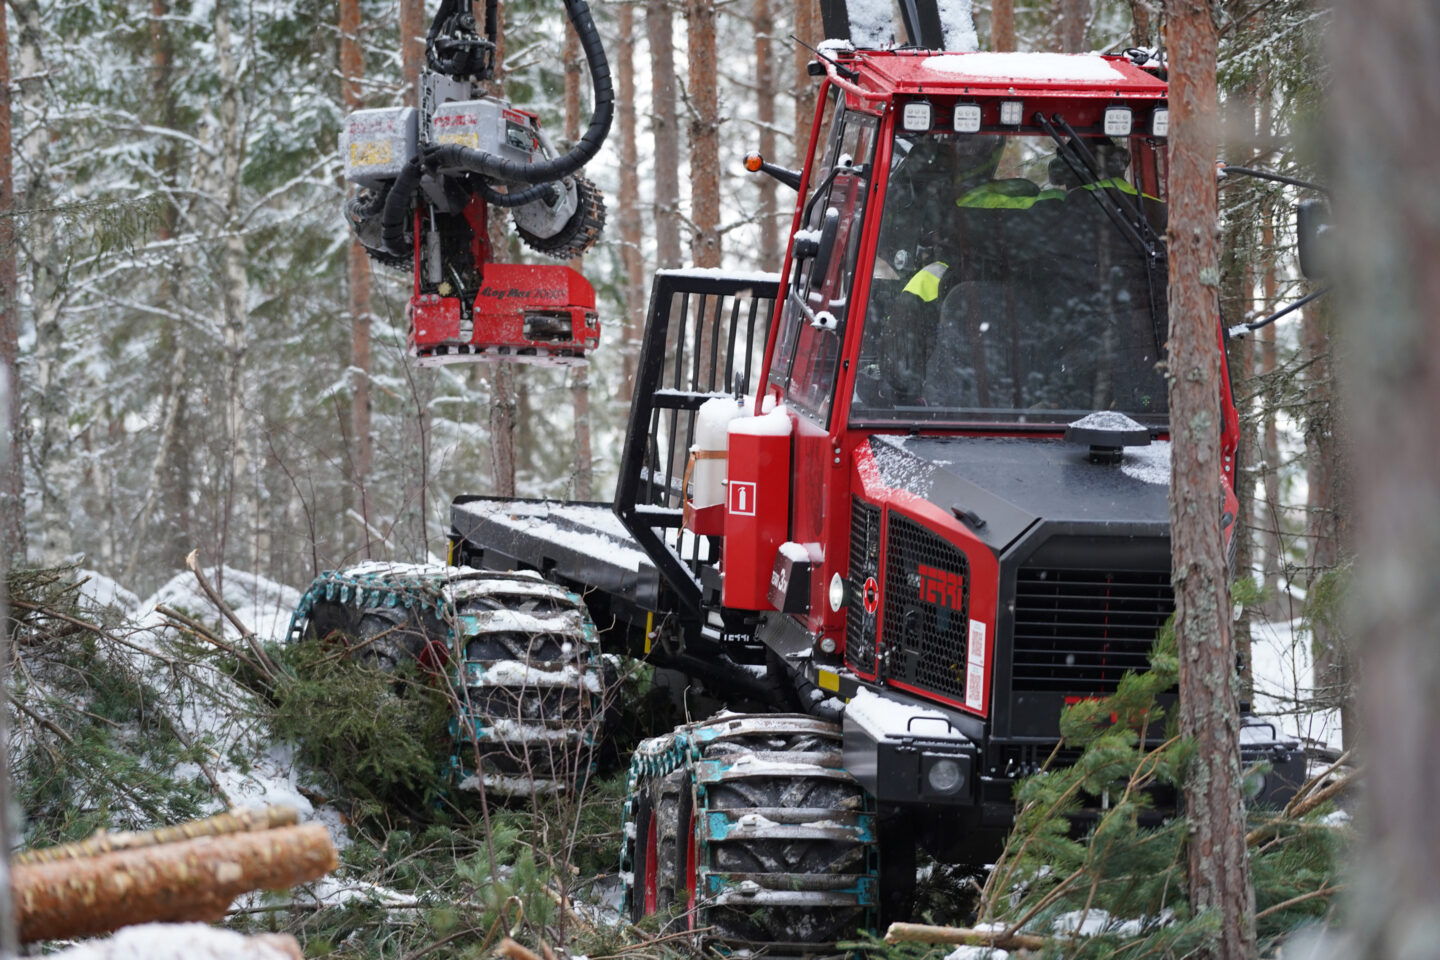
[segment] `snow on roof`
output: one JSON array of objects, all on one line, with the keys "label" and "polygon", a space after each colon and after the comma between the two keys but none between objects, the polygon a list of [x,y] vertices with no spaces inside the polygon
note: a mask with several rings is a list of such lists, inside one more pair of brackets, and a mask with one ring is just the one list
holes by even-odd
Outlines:
[{"label": "snow on roof", "polygon": [[931,56],[922,63],[925,69],[982,78],[1024,80],[1047,80],[1063,82],[1112,82],[1124,80],[1125,76],[1108,61],[1097,55],[1086,56],[1051,53],[972,53],[968,54]]}]

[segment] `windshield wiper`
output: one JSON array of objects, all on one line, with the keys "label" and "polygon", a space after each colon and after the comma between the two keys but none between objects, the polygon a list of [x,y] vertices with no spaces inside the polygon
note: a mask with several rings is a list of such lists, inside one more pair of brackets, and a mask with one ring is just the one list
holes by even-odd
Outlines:
[{"label": "windshield wiper", "polygon": [[[1140,208],[1122,192],[1100,188],[1100,168],[1095,158],[1071,126],[1058,113],[1053,116],[1053,123],[1037,110],[1033,119],[1056,142],[1058,154],[1109,217],[1144,258],[1146,269],[1146,284],[1156,348],[1163,351],[1168,318],[1168,306],[1164,292],[1168,276],[1167,254],[1165,245],[1155,232]],[[1057,125],[1069,135],[1069,142],[1063,139]]]},{"label": "windshield wiper", "polygon": [[[1057,143],[1057,153],[1080,181],[1101,207],[1151,265],[1158,265],[1164,261],[1166,254],[1164,245],[1139,207],[1120,191],[1115,191],[1118,196],[1112,196],[1110,190],[1095,189],[1101,182],[1099,166],[1094,156],[1067,121],[1057,114],[1048,120],[1038,110],[1034,115],[1035,122]],[[1071,138],[1067,142],[1061,135],[1061,130]]]}]

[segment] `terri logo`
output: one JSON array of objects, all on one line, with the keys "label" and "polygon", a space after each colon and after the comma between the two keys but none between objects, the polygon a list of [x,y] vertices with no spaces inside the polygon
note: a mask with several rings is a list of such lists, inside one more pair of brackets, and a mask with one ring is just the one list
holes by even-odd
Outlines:
[{"label": "terri logo", "polygon": [[921,600],[927,603],[951,607],[951,609],[960,610],[964,608],[964,577],[959,574],[919,564],[920,589],[919,594]]}]

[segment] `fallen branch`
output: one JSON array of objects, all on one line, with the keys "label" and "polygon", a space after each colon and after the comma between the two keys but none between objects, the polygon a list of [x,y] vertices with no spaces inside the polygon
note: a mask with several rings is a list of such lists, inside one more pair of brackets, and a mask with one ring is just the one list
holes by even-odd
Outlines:
[{"label": "fallen branch", "polygon": [[990,931],[961,927],[950,927],[908,923],[893,923],[886,932],[885,941],[891,944],[905,942],[940,944],[954,944],[989,947],[1011,950],[1019,949],[1040,950],[1052,945],[1053,941],[1043,937],[1028,934],[1010,933],[1000,930]]},{"label": "fallen branch", "polygon": [[240,633],[243,641],[248,645],[269,680],[273,683],[280,671],[259,643],[253,630],[249,629],[228,606],[220,595],[206,579],[198,561],[198,550],[192,550],[186,558],[186,564],[193,574],[202,590],[220,612]]},{"label": "fallen branch", "polygon": [[311,824],[254,832],[236,833],[115,851],[96,856],[17,866],[12,870],[12,891],[17,913],[19,938],[22,942],[105,933],[127,925],[146,922],[219,922],[236,896],[258,889],[279,890],[320,878],[338,865],[337,854],[324,826]]},{"label": "fallen branch", "polygon": [[1351,787],[1362,771],[1356,768],[1324,787],[1310,793],[1297,803],[1293,802],[1284,811],[1281,817],[1270,821],[1249,831],[1246,836],[1246,846],[1253,846],[1271,836],[1287,822],[1299,819]]}]

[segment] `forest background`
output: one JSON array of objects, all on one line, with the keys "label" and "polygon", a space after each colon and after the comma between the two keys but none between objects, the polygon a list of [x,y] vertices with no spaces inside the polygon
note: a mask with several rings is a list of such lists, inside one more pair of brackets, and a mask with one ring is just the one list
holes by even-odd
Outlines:
[{"label": "forest background", "polygon": [[[169,579],[197,546],[205,562],[301,587],[317,573],[370,557],[408,561],[443,554],[449,498],[465,493],[609,499],[650,278],[656,269],[687,264],[778,270],[794,196],[739,164],[748,150],[796,166],[808,140],[816,86],[804,69],[822,32],[812,0],[598,1],[594,7],[617,81],[618,123],[589,174],[609,197],[610,225],[579,267],[597,288],[605,334],[591,366],[576,370],[480,365],[418,370],[404,353],[407,277],[369,262],[344,229],[337,137],[346,112],[408,100],[429,14],[418,0],[249,0],[10,0],[4,25],[8,99],[0,109],[0,225],[0,352],[16,386],[0,521],[9,557],[42,565],[76,559],[144,596]],[[1342,438],[1334,411],[1329,320],[1313,306],[1230,345],[1230,368],[1243,418],[1240,569],[1251,570],[1262,588],[1241,614],[1241,652],[1255,633],[1290,657],[1304,679],[1268,694],[1281,712],[1316,693],[1336,712],[1348,708],[1349,671],[1336,610],[1347,569]],[[1324,66],[1318,51],[1328,13],[1301,0],[1220,3],[1224,161],[1309,178]],[[1293,264],[1293,187],[1228,176],[1221,179],[1223,323],[1254,321],[1311,291]],[[973,9],[982,49],[1110,51],[1164,45],[1162,11],[1143,0],[994,0]],[[558,4],[503,3],[503,93],[572,141],[589,115],[588,77]],[[1321,742],[1339,740],[1330,725],[1295,731]],[[538,259],[512,242],[505,259]]]}]

